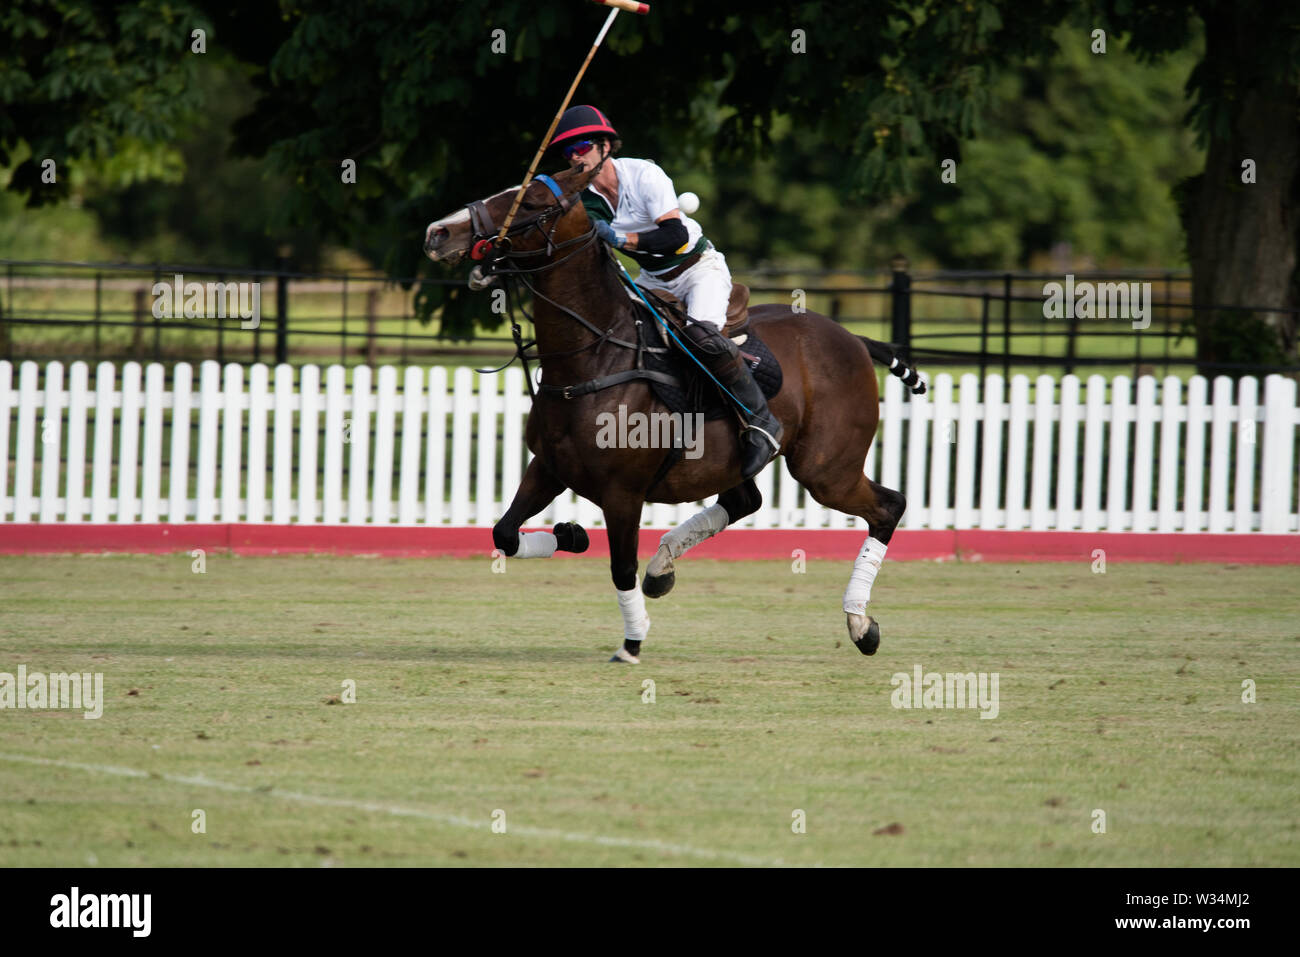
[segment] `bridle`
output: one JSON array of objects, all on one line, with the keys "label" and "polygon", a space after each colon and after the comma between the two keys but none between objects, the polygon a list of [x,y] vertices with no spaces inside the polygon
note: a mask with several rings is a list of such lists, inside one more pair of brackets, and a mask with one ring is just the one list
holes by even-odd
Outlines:
[{"label": "bridle", "polygon": [[[572,239],[556,243],[552,235],[563,217],[575,204],[576,193],[565,193],[552,177],[539,173],[533,180],[543,182],[556,198],[554,202],[529,216],[517,217],[501,239],[497,239],[499,231],[485,202],[480,200],[466,204],[471,228],[470,258],[482,264],[481,270],[484,274],[505,275],[542,272],[558,266],[595,239],[596,234],[594,226],[586,233]],[[514,250],[512,239],[530,231],[535,230],[543,237],[544,245],[536,249]],[[560,260],[544,262],[540,267],[530,268],[514,265],[529,256],[545,256],[549,261],[558,251],[582,244]]]},{"label": "bridle", "polygon": [[[681,390],[683,383],[673,374],[645,367],[645,353],[665,354],[670,348],[646,343],[641,319],[635,319],[635,341],[615,337],[613,325],[603,332],[582,316],[540,292],[529,278],[563,265],[598,239],[594,224],[585,234],[557,243],[552,236],[561,219],[574,206],[576,193],[566,194],[550,176],[539,174],[533,178],[544,182],[556,199],[547,207],[512,223],[502,239],[483,200],[467,203],[471,229],[470,258],[480,263],[476,268],[482,275],[506,279],[506,306],[511,318],[511,332],[517,352],[497,369],[478,369],[479,373],[495,373],[520,360],[530,397],[537,398],[528,364],[530,359],[540,362],[548,358],[564,358],[598,348],[606,342],[635,351],[635,367],[572,385],[540,384],[540,392],[568,400],[636,380],[655,380]],[[596,335],[592,341],[570,350],[529,355],[527,349],[536,347],[536,339],[525,340],[511,308],[511,280],[521,283],[535,299],[543,300]],[[510,237],[535,229],[542,235],[545,244],[537,249],[515,250]],[[651,488],[655,487],[681,455],[680,449],[674,448],[661,464],[652,481]],[[547,256],[541,265],[529,267],[519,264],[527,257]],[[519,310],[535,326],[535,321],[518,301]],[[570,250],[558,259],[552,258],[562,250]],[[482,280],[480,288],[492,280]]]}]

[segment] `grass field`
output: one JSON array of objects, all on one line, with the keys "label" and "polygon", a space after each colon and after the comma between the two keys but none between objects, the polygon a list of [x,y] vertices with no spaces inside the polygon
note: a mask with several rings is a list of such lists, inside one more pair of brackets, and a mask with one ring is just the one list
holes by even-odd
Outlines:
[{"label": "grass field", "polygon": [[[198,575],[189,556],[0,558],[0,670],[103,672],[105,705],[99,721],[72,711],[0,710],[0,865],[372,866],[377,865],[1300,865],[1295,785],[1300,753],[1300,612],[1295,568],[1112,565],[1101,575],[1084,565],[886,563],[872,608],[884,627],[880,654],[865,659],[848,643],[838,605],[850,562],[810,562],[804,575],[782,562],[681,561],[675,593],[650,607],[654,625],[639,668],[605,663],[622,632],[604,560],[513,562],[494,575],[488,559],[236,558],[213,553]],[[988,721],[973,709],[905,710],[891,706],[892,674],[924,670],[1000,674],[999,715]],[[1242,680],[1256,682],[1258,703],[1242,703]],[[1106,834],[1093,833],[1094,809],[1106,811]],[[340,702],[346,680],[355,681],[355,703]],[[205,812],[206,832],[192,832],[193,811]],[[505,812],[505,833],[492,831],[494,810]],[[792,832],[795,811],[805,812],[806,833]],[[654,680],[654,703],[643,702],[645,679]]]}]

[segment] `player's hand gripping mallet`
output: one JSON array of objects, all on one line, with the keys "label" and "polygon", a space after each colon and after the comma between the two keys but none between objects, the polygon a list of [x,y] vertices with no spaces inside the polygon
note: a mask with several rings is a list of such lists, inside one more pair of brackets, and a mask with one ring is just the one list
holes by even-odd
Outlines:
[{"label": "player's hand gripping mallet", "polygon": [[548,129],[504,220],[496,239],[497,243],[504,239],[537,167],[564,112],[567,108],[580,81],[618,13],[621,10],[644,15],[649,13],[648,4],[632,0],[592,0],[612,8]]}]

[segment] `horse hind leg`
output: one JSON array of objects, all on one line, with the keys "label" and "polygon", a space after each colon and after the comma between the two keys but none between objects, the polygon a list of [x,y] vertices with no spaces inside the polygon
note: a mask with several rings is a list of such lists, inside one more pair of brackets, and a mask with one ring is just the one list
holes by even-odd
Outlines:
[{"label": "horse hind leg", "polygon": [[702,510],[680,525],[670,530],[662,536],[659,548],[648,565],[642,584],[642,591],[647,597],[656,598],[667,594],[675,585],[675,560],[690,548],[723,531],[726,527],[756,511],[763,501],[754,480],[750,479],[720,494],[717,503]]},{"label": "horse hind leg", "polygon": [[873,584],[884,558],[887,546],[905,509],[906,499],[901,493],[878,484],[859,472],[853,482],[821,482],[808,486],[815,499],[823,505],[863,518],[869,525],[869,534],[858,554],[842,602],[850,638],[863,655],[873,655],[880,645],[880,628],[875,619],[866,613]]}]

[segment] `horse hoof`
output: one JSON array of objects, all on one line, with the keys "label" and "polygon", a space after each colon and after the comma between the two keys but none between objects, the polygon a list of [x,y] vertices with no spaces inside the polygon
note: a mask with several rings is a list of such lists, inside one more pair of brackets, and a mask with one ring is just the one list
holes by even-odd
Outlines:
[{"label": "horse hoof", "polygon": [[662,597],[672,590],[675,584],[675,572],[670,571],[665,575],[656,576],[646,575],[642,584],[642,590],[645,596],[652,598]]},{"label": "horse hoof", "polygon": [[854,644],[862,654],[870,656],[875,654],[880,644],[880,631],[879,626],[875,619],[869,616],[852,613],[847,613],[847,623],[850,637]]},{"label": "horse hoof", "polygon": [[609,659],[609,663],[616,663],[639,664],[640,660],[638,656],[633,655],[624,648],[620,647],[616,653]]},{"label": "horse hoof", "polygon": [[661,546],[649,563],[642,584],[642,591],[647,597],[656,598],[666,595],[675,586],[675,570],[673,560],[666,546]]},{"label": "horse hoof", "polygon": [[578,524],[570,522],[557,524],[552,531],[557,540],[557,550],[575,553],[585,552],[589,546],[589,537],[583,528]]}]

